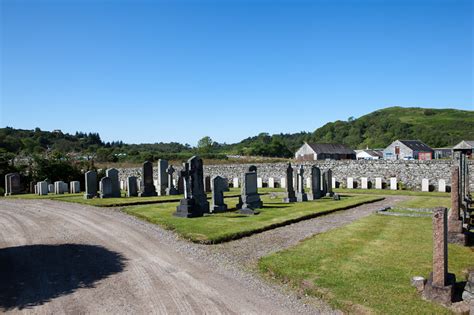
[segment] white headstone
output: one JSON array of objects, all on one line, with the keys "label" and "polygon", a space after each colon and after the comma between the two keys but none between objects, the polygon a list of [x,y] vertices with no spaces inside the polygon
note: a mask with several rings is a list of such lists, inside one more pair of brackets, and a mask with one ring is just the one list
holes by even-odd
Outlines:
[{"label": "white headstone", "polygon": [[121,190],[125,190],[125,182],[122,180],[120,180],[120,188]]},{"label": "white headstone", "polygon": [[235,178],[233,178],[233,186],[234,188],[238,188],[239,186],[239,178],[237,177]]},{"label": "white headstone", "polygon": [[257,188],[262,188],[263,186],[263,182],[262,178],[258,177],[257,180]]},{"label": "white headstone", "polygon": [[274,178],[270,177],[269,179],[268,177],[268,187],[271,188],[275,188],[274,182]]},{"label": "white headstone", "polygon": [[397,190],[397,178],[395,177],[391,177],[390,180],[390,189],[393,190]]},{"label": "white headstone", "polygon": [[310,189],[312,184],[312,179],[311,177],[307,177],[306,180],[306,188]]},{"label": "white headstone", "polygon": [[429,179],[422,179],[422,185],[421,185],[422,187],[421,188],[422,192],[429,192]]},{"label": "white headstone", "polygon": [[444,179],[440,179],[438,182],[438,191],[441,192],[446,192],[446,181]]},{"label": "white headstone", "polygon": [[368,189],[368,178],[366,177],[362,177],[361,180],[361,188],[364,189]]},{"label": "white headstone", "polygon": [[353,189],[354,187],[353,183],[353,179],[352,177],[348,177],[347,180],[347,188],[349,189]]},{"label": "white headstone", "polygon": [[286,188],[287,184],[286,186],[286,177],[285,179],[284,177],[280,179],[280,187],[282,188]]},{"label": "white headstone", "polygon": [[336,180],[333,176],[332,179],[332,183],[331,184],[333,189],[336,188],[337,188],[336,185]]},{"label": "white headstone", "polygon": [[375,189],[382,189],[382,178],[378,177],[376,178],[375,179]]}]

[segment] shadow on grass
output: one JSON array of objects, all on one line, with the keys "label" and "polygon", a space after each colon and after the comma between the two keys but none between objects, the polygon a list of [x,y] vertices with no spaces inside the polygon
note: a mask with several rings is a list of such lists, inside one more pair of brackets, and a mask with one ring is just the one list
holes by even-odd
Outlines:
[{"label": "shadow on grass", "polygon": [[0,249],[0,310],[7,310],[15,308],[23,309],[46,303],[55,298],[75,292],[78,288],[94,288],[96,282],[123,271],[126,259],[120,254],[100,246],[76,244],[61,244],[59,245],[33,245],[13,247]]}]

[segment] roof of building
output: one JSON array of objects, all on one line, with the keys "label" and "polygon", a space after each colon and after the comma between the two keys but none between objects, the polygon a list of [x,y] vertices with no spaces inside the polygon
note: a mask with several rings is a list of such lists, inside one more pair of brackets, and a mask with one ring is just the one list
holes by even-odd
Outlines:
[{"label": "roof of building", "polygon": [[355,154],[355,151],[346,146],[342,144],[319,143],[307,143],[313,150],[316,154],[324,153],[333,154]]},{"label": "roof of building", "polygon": [[473,149],[474,147],[474,140],[463,140],[455,146],[454,145],[453,150],[471,149]]},{"label": "roof of building", "polygon": [[370,155],[370,156],[377,157],[381,157],[379,158],[383,157],[383,152],[376,150],[368,149],[364,149],[366,150],[361,150],[363,151]]},{"label": "roof of building", "polygon": [[418,151],[433,151],[433,149],[421,141],[419,140],[398,140],[408,147],[413,150]]}]

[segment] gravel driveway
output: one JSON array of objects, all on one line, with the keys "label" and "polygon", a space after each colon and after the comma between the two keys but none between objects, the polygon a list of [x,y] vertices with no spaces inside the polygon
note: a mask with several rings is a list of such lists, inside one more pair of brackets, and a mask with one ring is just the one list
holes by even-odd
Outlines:
[{"label": "gravel driveway", "polygon": [[45,200],[0,199],[0,310],[16,313],[74,313],[191,314],[297,314],[338,313],[321,301],[314,298],[301,297],[286,288],[268,283],[246,268],[254,265],[258,257],[294,244],[310,235],[349,223],[383,206],[390,205],[408,197],[392,196],[383,201],[297,223],[227,243],[211,246],[192,244],[177,238],[174,233],[127,215],[116,209],[98,208],[76,204]]}]

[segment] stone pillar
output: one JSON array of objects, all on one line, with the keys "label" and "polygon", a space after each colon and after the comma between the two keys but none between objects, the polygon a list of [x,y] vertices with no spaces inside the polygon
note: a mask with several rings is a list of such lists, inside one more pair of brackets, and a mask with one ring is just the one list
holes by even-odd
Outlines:
[{"label": "stone pillar", "polygon": [[430,276],[424,289],[423,294],[426,299],[436,301],[445,305],[450,305],[453,297],[453,285],[455,282],[455,278],[454,274],[448,274],[448,265],[447,228],[447,209],[442,207],[434,208],[433,215],[433,271]]},{"label": "stone pillar", "polygon": [[433,213],[433,278],[432,285],[442,287],[447,284],[448,260],[447,237],[447,219],[446,215],[447,209],[441,207],[435,209]]},{"label": "stone pillar", "polygon": [[454,243],[462,245],[465,245],[467,239],[463,232],[463,227],[462,220],[460,216],[460,203],[459,186],[458,188],[459,180],[459,166],[453,166],[451,173],[451,208],[448,214],[448,240],[450,243]]}]

